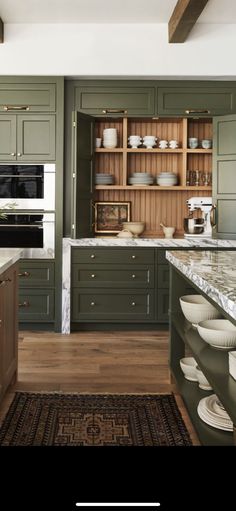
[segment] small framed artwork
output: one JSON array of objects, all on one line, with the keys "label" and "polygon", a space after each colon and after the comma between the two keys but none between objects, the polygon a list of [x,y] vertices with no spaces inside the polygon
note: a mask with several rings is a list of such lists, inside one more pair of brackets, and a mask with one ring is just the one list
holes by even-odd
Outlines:
[{"label": "small framed artwork", "polygon": [[95,233],[117,233],[122,230],[122,226],[123,222],[130,221],[131,202],[95,202]]}]

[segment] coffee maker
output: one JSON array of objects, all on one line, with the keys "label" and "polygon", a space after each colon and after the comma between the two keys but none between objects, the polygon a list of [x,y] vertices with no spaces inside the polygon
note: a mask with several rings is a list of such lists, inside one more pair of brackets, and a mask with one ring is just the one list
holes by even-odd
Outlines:
[{"label": "coffee maker", "polygon": [[[212,237],[212,229],[210,219],[210,214],[212,207],[212,197],[192,197],[186,201],[190,213],[189,217],[184,219],[184,237],[210,238]],[[201,218],[193,218],[193,212],[198,209],[202,210],[201,211]]]}]

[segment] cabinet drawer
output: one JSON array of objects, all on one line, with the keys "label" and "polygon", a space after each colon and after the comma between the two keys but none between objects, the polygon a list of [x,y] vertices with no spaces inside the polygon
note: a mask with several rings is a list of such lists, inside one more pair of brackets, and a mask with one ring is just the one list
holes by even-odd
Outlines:
[{"label": "cabinet drawer", "polygon": [[83,290],[82,292],[74,288],[72,294],[72,321],[83,320],[122,321],[122,322],[133,321],[141,322],[147,320],[154,320],[154,291],[135,290],[133,293],[130,289],[110,290],[95,290],[92,292],[89,290]]},{"label": "cabinet drawer", "polygon": [[169,289],[158,289],[157,306],[157,321],[160,322],[167,323],[169,320],[169,313],[168,315],[169,307]]},{"label": "cabinet drawer", "polygon": [[95,288],[99,287],[132,288],[149,288],[154,287],[154,266],[147,267],[135,265],[133,269],[128,266],[123,265],[119,265],[119,267],[111,268],[106,265],[94,265],[91,270],[91,265],[86,265],[72,264],[72,286],[77,287],[88,287]]},{"label": "cabinet drawer", "polygon": [[38,112],[55,111],[56,103],[56,85],[44,83],[45,84],[21,83],[0,83],[0,111],[7,111],[6,106],[9,111],[18,111],[13,107],[24,107],[31,112]]},{"label": "cabinet drawer", "polygon": [[136,87],[134,86],[118,87],[106,85],[102,86],[97,86],[75,87],[75,108],[85,113],[96,115],[121,115],[124,113],[131,116],[140,115],[153,115],[155,112],[155,87]]},{"label": "cabinet drawer", "polygon": [[76,249],[72,248],[72,263],[93,263],[91,264],[104,263],[116,264],[118,263],[123,264],[127,264],[132,263],[132,265],[141,264],[145,264],[154,263],[154,259],[155,253],[154,249],[140,249],[134,248],[124,249],[116,248],[112,249],[108,248],[90,248],[82,249],[84,248]]},{"label": "cabinet drawer", "polygon": [[195,112],[191,112],[191,116],[198,115],[204,116],[229,114],[236,111],[236,87],[216,86],[177,87],[158,88],[158,114],[177,115],[187,115],[187,110],[195,110]]},{"label": "cabinet drawer", "polygon": [[41,285],[44,287],[54,287],[54,262],[42,262],[42,260],[37,262],[35,261],[28,260],[26,261],[20,261],[19,268],[19,285],[21,288],[26,287],[35,287]]},{"label": "cabinet drawer", "polygon": [[169,289],[169,266],[166,264],[162,264],[164,265],[158,265],[158,288],[162,288]]},{"label": "cabinet drawer", "polygon": [[48,322],[54,320],[54,290],[46,289],[34,289],[27,288],[19,290],[19,321],[36,322]]}]

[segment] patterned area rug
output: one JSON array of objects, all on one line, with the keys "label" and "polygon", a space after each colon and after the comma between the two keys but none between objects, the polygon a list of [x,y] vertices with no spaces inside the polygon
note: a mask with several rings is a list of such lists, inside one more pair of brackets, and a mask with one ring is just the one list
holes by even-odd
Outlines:
[{"label": "patterned area rug", "polygon": [[17,392],[0,430],[0,445],[5,446],[184,446],[192,444],[173,395],[98,395],[46,393],[31,393]]}]

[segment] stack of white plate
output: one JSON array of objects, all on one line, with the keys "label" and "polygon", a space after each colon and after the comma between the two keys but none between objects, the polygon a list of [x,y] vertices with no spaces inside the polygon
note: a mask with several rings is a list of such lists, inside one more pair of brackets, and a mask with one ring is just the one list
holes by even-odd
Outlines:
[{"label": "stack of white plate", "polygon": [[229,431],[233,431],[233,424],[229,416],[225,410],[223,406],[219,400],[216,394],[213,394],[200,400],[197,410],[199,417],[206,423],[211,426],[222,430]]},{"label": "stack of white plate", "polygon": [[103,144],[104,148],[113,148],[117,147],[117,129],[115,128],[108,128],[103,130]]},{"label": "stack of white plate", "polygon": [[177,184],[178,180],[178,179],[177,175],[173,172],[162,172],[158,174],[156,178],[157,184],[161,186],[173,186]]},{"label": "stack of white plate", "polygon": [[131,173],[129,178],[128,179],[128,184],[139,186],[144,186],[153,184],[154,180],[152,174],[144,172],[133,172],[135,173]]},{"label": "stack of white plate", "polygon": [[114,175],[106,173],[99,173],[95,174],[95,184],[100,185],[109,185],[114,184]]}]

